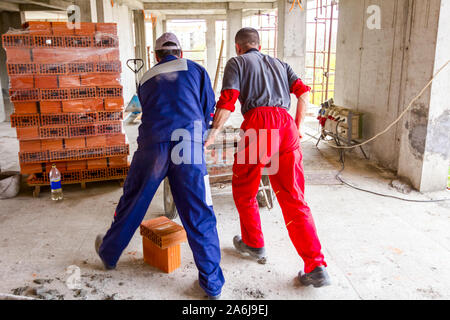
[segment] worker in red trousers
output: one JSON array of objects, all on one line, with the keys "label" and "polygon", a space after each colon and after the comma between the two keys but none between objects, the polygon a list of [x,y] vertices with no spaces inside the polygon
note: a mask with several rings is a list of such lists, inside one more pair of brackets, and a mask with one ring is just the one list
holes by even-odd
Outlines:
[{"label": "worker in red trousers", "polygon": [[[237,152],[234,158],[232,184],[233,196],[240,218],[241,236],[235,236],[233,240],[235,248],[242,253],[247,253],[261,263],[266,263],[266,255],[259,211],[256,197],[259,187],[263,169],[268,170],[270,181],[281,208],[289,235],[298,253],[304,261],[304,272],[300,271],[298,276],[301,284],[319,287],[330,284],[330,282],[310,208],[304,200],[304,173],[302,163],[302,153],[300,145],[300,127],[305,115],[310,88],[299,79],[289,65],[277,59],[261,53],[258,32],[252,28],[243,28],[235,35],[235,45],[237,56],[230,59],[225,68],[220,99],[217,104],[212,127],[206,142],[206,147],[214,143],[215,137],[234,110],[236,101],[239,97],[244,121],[241,126],[242,132]],[[295,122],[288,112],[290,105],[290,93],[295,94],[298,99]]]}]

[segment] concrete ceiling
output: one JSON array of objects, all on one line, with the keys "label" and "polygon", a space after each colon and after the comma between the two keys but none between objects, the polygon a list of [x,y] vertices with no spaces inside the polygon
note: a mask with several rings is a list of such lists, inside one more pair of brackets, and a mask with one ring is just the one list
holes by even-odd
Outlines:
[{"label": "concrete ceiling", "polygon": [[55,10],[66,10],[68,6],[72,4],[72,1],[58,0],[0,0],[0,11],[13,11],[18,12],[18,11]]},{"label": "concrete ceiling", "polygon": [[178,1],[162,0],[144,0],[144,10],[146,10],[158,14],[167,16],[180,15],[188,16],[195,15],[225,15],[228,9],[242,9],[244,13],[257,10],[271,10],[276,8],[276,1],[272,0],[249,0],[251,1],[233,0],[228,1],[220,0],[182,0]]}]

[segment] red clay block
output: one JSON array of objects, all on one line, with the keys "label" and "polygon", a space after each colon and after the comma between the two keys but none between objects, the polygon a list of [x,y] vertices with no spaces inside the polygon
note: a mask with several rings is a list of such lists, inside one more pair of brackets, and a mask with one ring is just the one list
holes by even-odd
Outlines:
[{"label": "red clay block", "polygon": [[86,147],[86,143],[85,138],[73,138],[69,139],[64,139],[66,149],[77,149],[84,148]]},{"label": "red clay block", "polygon": [[26,114],[37,113],[37,103],[35,102],[15,102],[14,105],[15,113],[18,114]]},{"label": "red clay block", "polygon": [[102,147],[106,145],[106,136],[102,135],[98,136],[86,137],[86,146],[89,147]]},{"label": "red clay block", "polygon": [[40,112],[43,113],[60,113],[62,112],[61,103],[60,101],[41,101],[40,104]]},{"label": "red clay block", "polygon": [[70,29],[67,22],[53,22],[51,23],[52,27],[52,33],[55,35],[74,35],[75,33],[74,29]]},{"label": "red clay block", "polygon": [[140,226],[140,234],[144,237],[149,239],[159,247],[163,249],[170,247],[176,244],[178,244],[187,240],[185,231],[183,227],[164,216],[148,220],[142,222]]},{"label": "red clay block", "polygon": [[68,161],[67,164],[67,169],[68,171],[79,170],[83,170],[87,169],[87,161],[85,160],[82,160],[78,161]]},{"label": "red clay block", "polygon": [[57,168],[60,172],[64,172],[67,171],[67,163],[65,162],[48,162],[50,163],[45,163],[45,172],[48,173],[49,173],[52,168],[52,165],[55,164]]},{"label": "red clay block", "polygon": [[105,102],[104,105],[105,110],[112,111],[117,111],[122,110],[124,103],[123,97],[118,97],[120,98],[105,98],[104,101]]},{"label": "red clay block", "polygon": [[39,128],[37,127],[26,127],[22,128],[16,128],[17,136],[18,139],[21,140],[35,140],[40,138],[39,132]]},{"label": "red clay block", "polygon": [[112,157],[108,158],[108,167],[123,167],[127,166],[128,162],[127,161],[127,156],[121,156],[119,157]]},{"label": "red clay block", "polygon": [[117,24],[115,23],[97,23],[96,26],[96,31],[102,33],[117,35]]},{"label": "red clay block", "polygon": [[35,76],[35,84],[36,88],[56,88],[58,87],[58,83],[57,76]]},{"label": "red clay block", "polygon": [[7,60],[8,63],[30,63],[31,61],[31,50],[27,48],[6,48]]},{"label": "red clay block", "polygon": [[80,76],[76,75],[62,75],[60,76],[59,77],[59,87],[63,88],[72,87],[79,87],[80,85]]},{"label": "red clay block", "polygon": [[49,35],[52,33],[51,24],[50,22],[36,21],[28,21],[23,24],[22,27],[28,31],[29,33],[36,34],[45,35]]},{"label": "red clay block", "polygon": [[89,98],[87,99],[78,99],[67,101],[63,101],[63,111],[66,112],[81,112],[98,111],[102,111],[103,109],[103,100],[101,99],[93,98]]},{"label": "red clay block", "polygon": [[61,150],[63,149],[63,139],[46,139],[41,141],[41,148],[43,151],[48,150],[50,151]]},{"label": "red clay block", "polygon": [[20,152],[37,152],[41,151],[41,141],[39,140],[31,140],[29,141],[19,141]]},{"label": "red clay block", "polygon": [[157,246],[151,241],[143,236],[143,257],[145,262],[150,265],[157,268],[166,273],[170,273],[180,267],[181,263],[180,244],[175,245],[166,249],[162,249]]},{"label": "red clay block", "polygon": [[95,32],[95,23],[87,22],[80,22],[79,28],[75,28],[75,34],[78,35],[93,35]]},{"label": "red clay block", "polygon": [[108,146],[121,145],[127,144],[126,143],[126,135],[124,134],[112,134],[106,136],[107,142],[106,142]]},{"label": "red clay block", "polygon": [[84,86],[115,86],[120,85],[119,78],[120,80],[120,76],[116,74],[87,74],[81,76],[81,85]]},{"label": "red clay block", "polygon": [[9,79],[10,79],[10,88],[19,89],[23,89],[34,88],[34,77],[31,75],[27,76],[23,76],[11,75]]},{"label": "red clay block", "polygon": [[23,164],[22,162],[20,165],[20,172],[23,174],[31,174],[43,172],[41,163]]},{"label": "red clay block", "polygon": [[107,159],[105,158],[101,159],[97,159],[87,160],[87,165],[88,169],[97,169],[106,168],[107,166]]}]

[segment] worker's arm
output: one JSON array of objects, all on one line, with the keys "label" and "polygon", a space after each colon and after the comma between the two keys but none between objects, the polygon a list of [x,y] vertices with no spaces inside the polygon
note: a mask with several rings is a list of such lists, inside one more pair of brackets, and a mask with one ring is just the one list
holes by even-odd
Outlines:
[{"label": "worker's arm", "polygon": [[300,137],[301,137],[301,125],[306,115],[309,98],[309,94],[311,89],[310,87],[305,85],[301,80],[302,79],[297,78],[291,86],[291,93],[295,94],[298,100],[297,103],[297,108],[296,113],[295,122],[297,126]]},{"label": "worker's arm", "polygon": [[207,147],[212,144],[213,144],[217,135],[221,130],[233,111],[235,110],[235,104],[239,96],[239,91],[232,89],[225,89],[227,90],[222,90],[221,95],[218,102],[216,106],[216,112],[214,116],[212,127],[208,135],[205,145]]},{"label": "worker's arm", "polygon": [[309,98],[309,91],[308,91],[304,93],[298,98],[297,104],[297,108],[296,113],[295,122],[297,126],[300,137],[302,137],[301,132],[301,126],[303,122],[306,115]]},{"label": "worker's arm", "polygon": [[216,113],[215,113],[212,126],[205,144],[205,148],[214,143],[216,135],[220,132],[231,114],[235,109],[235,105],[240,93],[240,73],[238,65],[234,58],[231,58],[227,63],[224,70],[224,74],[222,82],[222,88],[220,97],[216,105]]}]

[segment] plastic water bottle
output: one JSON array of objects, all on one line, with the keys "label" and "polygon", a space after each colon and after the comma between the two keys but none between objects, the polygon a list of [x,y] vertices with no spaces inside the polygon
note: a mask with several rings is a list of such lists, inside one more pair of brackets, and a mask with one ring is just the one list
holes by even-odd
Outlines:
[{"label": "plastic water bottle", "polygon": [[61,184],[61,175],[55,164],[53,164],[49,176],[51,188],[51,199],[56,201],[57,200],[62,200],[63,196]]}]

